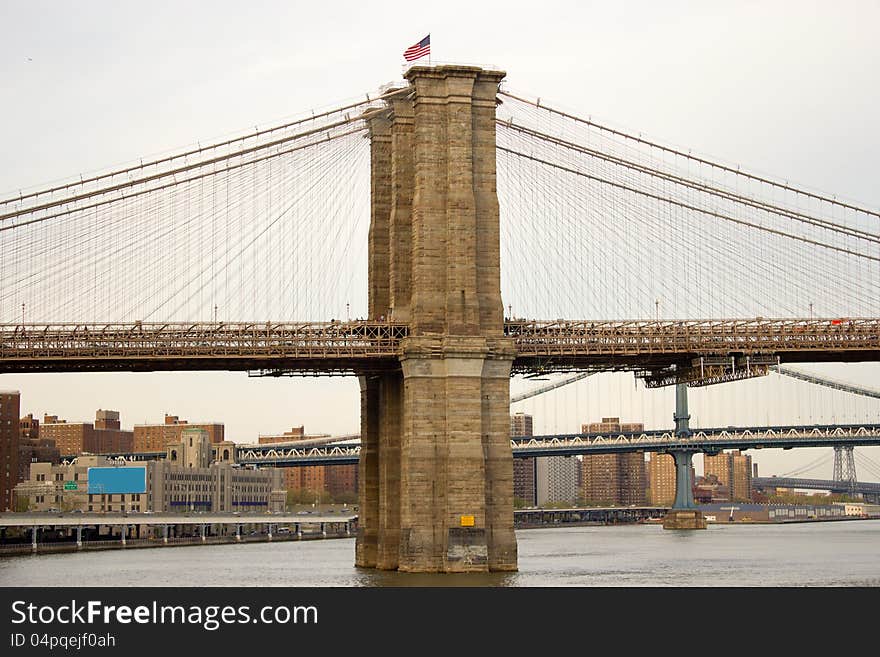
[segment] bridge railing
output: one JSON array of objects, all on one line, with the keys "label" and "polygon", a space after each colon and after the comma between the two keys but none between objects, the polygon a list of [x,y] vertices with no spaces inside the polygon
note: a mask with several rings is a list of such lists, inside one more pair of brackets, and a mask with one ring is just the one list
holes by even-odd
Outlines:
[{"label": "bridge railing", "polygon": [[519,355],[553,355],[606,354],[636,355],[650,353],[726,354],[732,352],[757,353],[776,353],[788,351],[873,350],[880,348],[880,318],[792,319],[755,319],[652,321],[509,320],[505,324],[505,334],[515,340]]},{"label": "bridge railing", "polygon": [[[362,320],[341,322],[188,323],[28,324],[0,324],[0,372],[136,369],[242,369],[269,368],[270,376],[291,371],[325,372],[354,372],[372,368],[394,367],[401,352],[401,341],[410,334],[407,323]],[[875,360],[880,359],[880,318],[807,319],[752,319],[659,321],[507,320],[504,334],[513,339],[517,353],[513,371],[560,369],[626,369],[668,376],[670,365],[686,363],[704,379],[719,382],[746,371],[762,374],[781,360]]]},{"label": "bridge railing", "polygon": [[387,322],[356,321],[352,322],[246,323],[151,323],[137,322],[125,324],[58,324],[22,325],[0,324],[0,358],[6,359],[90,357],[156,357],[179,356],[193,357],[278,356],[308,357],[345,356],[374,357],[397,355],[399,341],[408,331],[407,325]]},{"label": "bridge railing", "polygon": [[[696,429],[684,440],[671,430],[624,433],[584,434],[567,434],[512,438],[510,444],[514,456],[538,451],[552,453],[555,449],[562,453],[582,453],[606,451],[612,447],[621,451],[661,451],[672,447],[703,446],[716,442],[726,448],[741,445],[745,448],[759,447],[763,444],[769,448],[782,448],[803,443],[807,445],[860,442],[866,444],[880,444],[880,425],[853,425],[788,426]],[[360,444],[343,445],[289,446],[272,445],[239,447],[236,458],[243,463],[267,463],[298,461],[313,462],[353,461],[360,457]]]}]

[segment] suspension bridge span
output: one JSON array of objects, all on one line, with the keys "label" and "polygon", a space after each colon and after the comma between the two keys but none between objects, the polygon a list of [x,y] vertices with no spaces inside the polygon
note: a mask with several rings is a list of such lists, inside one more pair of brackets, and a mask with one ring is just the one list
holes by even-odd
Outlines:
[{"label": "suspension bridge span", "polygon": [[[244,370],[270,376],[287,374],[358,375],[361,389],[360,506],[355,561],[359,566],[426,573],[516,570],[509,410],[511,373],[631,371],[649,386],[676,385],[676,437],[690,439],[685,388],[756,377],[788,363],[877,361],[880,354],[880,312],[878,211],[723,164],[579,117],[503,89],[503,71],[448,65],[411,67],[403,84],[338,108],[174,154],[0,199],[0,372]],[[668,517],[670,527],[699,527],[692,499],[678,498]],[[694,446],[669,449],[685,478]]]}]

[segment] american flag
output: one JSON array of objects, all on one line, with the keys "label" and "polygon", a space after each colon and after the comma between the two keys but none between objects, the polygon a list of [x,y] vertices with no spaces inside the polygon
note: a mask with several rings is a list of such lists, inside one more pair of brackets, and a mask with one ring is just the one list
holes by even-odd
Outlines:
[{"label": "american flag", "polygon": [[404,53],[404,58],[408,61],[413,61],[422,57],[430,54],[430,34],[429,34],[419,42],[406,49]]}]

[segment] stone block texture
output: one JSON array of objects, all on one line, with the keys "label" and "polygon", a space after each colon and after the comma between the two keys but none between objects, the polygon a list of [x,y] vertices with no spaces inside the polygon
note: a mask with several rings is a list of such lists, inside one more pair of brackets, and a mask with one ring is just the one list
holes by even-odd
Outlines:
[{"label": "stone block texture", "polygon": [[500,291],[499,211],[496,188],[495,149],[495,97],[503,72],[456,66],[413,67],[406,73],[410,86],[388,102],[387,112],[371,120],[373,201],[370,234],[370,317],[387,316],[410,324],[410,336],[403,342],[400,371],[362,378],[362,435],[360,512],[357,565],[414,572],[479,572],[516,569],[517,553],[513,527],[513,472],[509,438],[509,375],[514,353],[512,341],[503,337],[503,308]]}]

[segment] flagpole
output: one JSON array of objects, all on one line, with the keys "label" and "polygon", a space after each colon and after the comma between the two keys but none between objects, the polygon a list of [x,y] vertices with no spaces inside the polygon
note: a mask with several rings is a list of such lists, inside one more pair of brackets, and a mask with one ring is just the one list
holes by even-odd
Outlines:
[{"label": "flagpole", "polygon": [[428,34],[429,44],[429,50],[428,54],[429,58],[429,68],[431,65],[431,60],[430,41],[430,33]]}]

